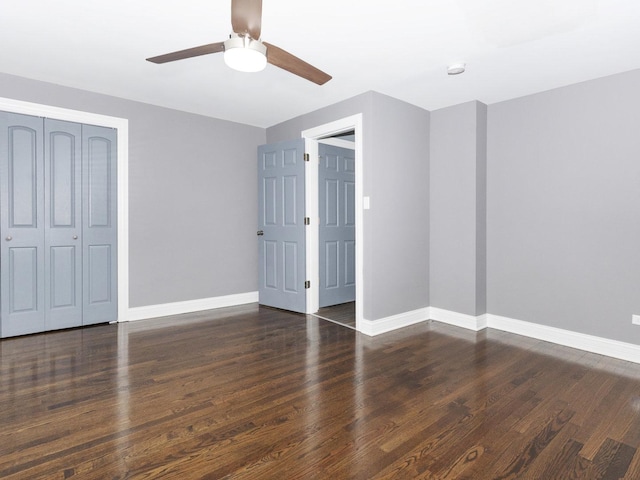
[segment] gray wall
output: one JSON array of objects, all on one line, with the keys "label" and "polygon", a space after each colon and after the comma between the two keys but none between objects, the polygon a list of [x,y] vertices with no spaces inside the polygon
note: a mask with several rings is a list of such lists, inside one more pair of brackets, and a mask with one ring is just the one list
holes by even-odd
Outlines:
[{"label": "gray wall", "polygon": [[364,211],[365,318],[375,320],[430,305],[472,315],[489,313],[618,340],[640,344],[640,328],[631,325],[631,314],[640,314],[640,89],[639,70],[496,104],[487,108],[476,101],[432,113],[372,91],[288,121],[265,130],[31,80],[0,74],[0,96],[130,119],[130,255],[131,307],[256,291],[257,260],[255,244],[256,206],[256,145],[300,136],[300,131],[360,112],[364,118],[364,194],[371,197],[371,210]]},{"label": "gray wall", "polygon": [[617,340],[640,344],[640,327],[631,325],[631,314],[640,314],[640,88],[640,71],[637,70],[489,106],[488,118],[487,266],[488,282],[488,309],[490,313]]},{"label": "gray wall", "polygon": [[256,146],[265,142],[265,130],[243,125],[8,75],[0,74],[0,96],[19,100],[125,118],[129,119],[130,291],[130,307],[142,306],[257,291],[257,251],[255,239],[255,227],[257,223]]},{"label": "gray wall", "polygon": [[463,104],[431,112],[430,201],[430,294],[431,306],[474,316],[486,314],[486,152],[487,106],[477,101]]},{"label": "gray wall", "polygon": [[363,113],[364,195],[371,197],[371,209],[364,212],[364,317],[369,320],[375,320],[429,306],[428,272],[429,268],[429,223],[428,219],[429,187],[429,113],[422,109],[375,92],[369,92],[356,97],[274,126],[267,129],[267,141],[271,142],[300,137],[301,131],[359,113]]},{"label": "gray wall", "polygon": [[488,123],[488,107],[484,104],[476,101],[476,281],[476,315],[481,315],[487,313],[487,263],[486,259],[487,249],[487,145]]}]

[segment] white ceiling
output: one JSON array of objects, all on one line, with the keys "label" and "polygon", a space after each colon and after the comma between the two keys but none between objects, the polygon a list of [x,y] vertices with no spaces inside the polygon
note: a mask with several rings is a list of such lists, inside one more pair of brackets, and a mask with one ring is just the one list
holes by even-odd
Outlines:
[{"label": "white ceiling", "polygon": [[[262,39],[284,49],[332,75],[333,80],[321,87],[270,65],[263,72],[251,74],[234,71],[225,66],[221,53],[160,65],[150,64],[144,58],[227,39],[230,29],[230,0],[1,0],[0,5],[0,72],[26,77],[262,127],[266,127],[370,90],[374,90],[431,110],[472,100],[492,103],[598,77],[640,68],[640,1],[632,0],[263,0]],[[458,76],[446,76],[447,63],[466,62],[467,72]]]}]

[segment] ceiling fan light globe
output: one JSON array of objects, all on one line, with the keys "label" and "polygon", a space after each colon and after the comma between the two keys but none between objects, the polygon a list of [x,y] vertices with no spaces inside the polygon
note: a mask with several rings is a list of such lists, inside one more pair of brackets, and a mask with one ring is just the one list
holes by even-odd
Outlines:
[{"label": "ceiling fan light globe", "polygon": [[224,61],[230,68],[244,72],[257,72],[263,70],[266,66],[267,62],[266,53],[266,48],[261,42],[245,37],[233,37],[224,42],[225,46],[224,55]]}]

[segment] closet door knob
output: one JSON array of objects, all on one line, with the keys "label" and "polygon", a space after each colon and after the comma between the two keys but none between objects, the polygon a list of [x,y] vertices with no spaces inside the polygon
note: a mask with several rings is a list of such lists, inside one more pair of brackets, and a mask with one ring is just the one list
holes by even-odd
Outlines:
[{"label": "closet door knob", "polygon": [[72,237],[75,241],[76,239],[77,241],[78,237],[77,235],[73,235],[73,237]]},{"label": "closet door knob", "polygon": [[5,239],[6,241],[10,241],[12,240],[12,236],[7,236]]}]

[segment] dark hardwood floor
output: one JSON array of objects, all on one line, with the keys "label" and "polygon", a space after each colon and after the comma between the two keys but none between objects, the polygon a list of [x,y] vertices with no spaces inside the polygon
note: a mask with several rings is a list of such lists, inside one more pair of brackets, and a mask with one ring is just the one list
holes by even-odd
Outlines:
[{"label": "dark hardwood floor", "polygon": [[317,318],[252,305],[191,315],[43,334],[0,341],[0,479],[374,479],[397,478],[452,479],[640,479],[640,366],[494,330],[477,333],[435,323],[425,323],[373,338]]},{"label": "dark hardwood floor", "polygon": [[314,316],[329,320],[354,329],[356,328],[355,307],[355,302],[345,303],[321,308]]}]

